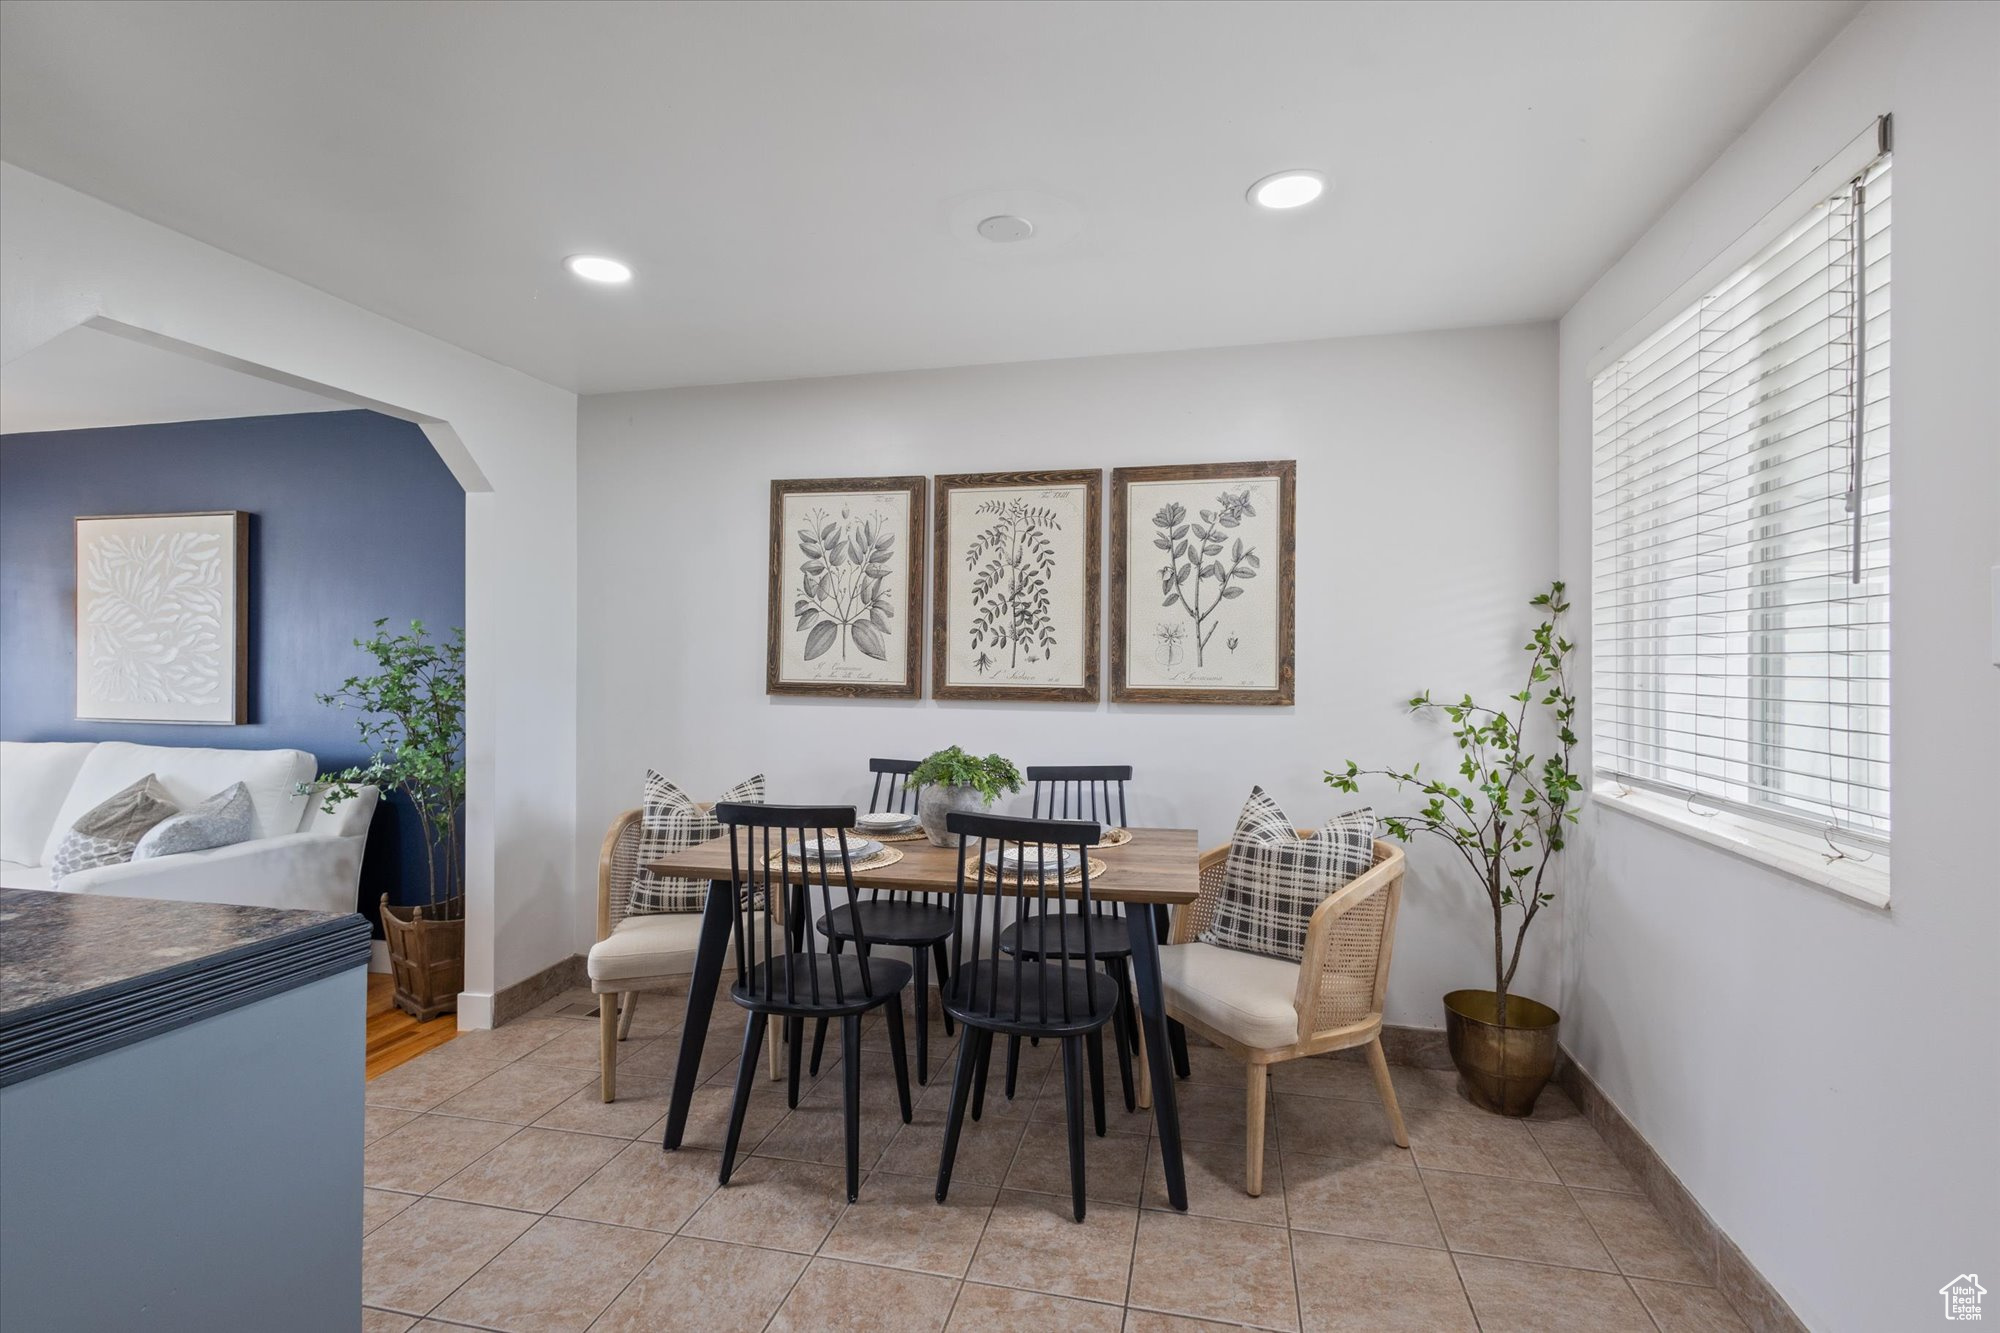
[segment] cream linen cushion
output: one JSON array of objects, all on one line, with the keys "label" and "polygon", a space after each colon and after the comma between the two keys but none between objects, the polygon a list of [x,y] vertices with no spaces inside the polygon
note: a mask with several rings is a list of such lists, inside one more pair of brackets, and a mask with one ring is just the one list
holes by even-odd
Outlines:
[{"label": "cream linen cushion", "polygon": [[[614,983],[691,974],[703,918],[699,913],[660,913],[628,917],[614,925],[611,935],[593,945],[587,959],[587,975],[598,991],[619,989]],[[760,956],[762,914],[753,917]],[[733,943],[729,957],[733,967]]]},{"label": "cream linen cushion", "polygon": [[1299,964],[1202,943],[1163,946],[1159,949],[1163,986],[1169,1004],[1190,1018],[1249,1048],[1266,1049],[1292,1046],[1299,1040],[1299,1019],[1294,1003],[1300,976]]}]

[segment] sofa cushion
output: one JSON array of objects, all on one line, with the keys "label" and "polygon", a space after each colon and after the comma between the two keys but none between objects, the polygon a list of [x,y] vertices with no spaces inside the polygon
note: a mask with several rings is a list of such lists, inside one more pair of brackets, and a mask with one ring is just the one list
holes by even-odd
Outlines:
[{"label": "sofa cushion", "polygon": [[[56,820],[94,743],[34,742],[0,742],[0,861],[22,866],[40,867]],[[18,887],[9,881],[5,887]]]},{"label": "sofa cushion", "polygon": [[1282,810],[1260,787],[1254,788],[1241,814],[1230,846],[1222,891],[1210,927],[1198,937],[1204,943],[1295,962],[1302,958],[1310,919],[1324,900],[1373,866],[1375,817],[1366,807],[1337,817],[1308,837],[1299,838]]},{"label": "sofa cushion", "polygon": [[298,831],[311,799],[297,794],[298,785],[316,777],[315,756],[300,750],[238,750],[144,745],[122,742],[104,742],[97,745],[83,763],[45,844],[44,861],[79,816],[146,774],[153,774],[178,806],[191,807],[211,794],[239,781],[247,785],[254,813],[254,838],[271,837]]},{"label": "sofa cushion", "polygon": [[65,877],[78,871],[129,862],[139,841],[149,830],[179,810],[153,775],[147,775],[80,816],[61,840],[48,861],[52,887],[60,889]]},{"label": "sofa cushion", "polygon": [[165,819],[147,831],[133,850],[132,860],[141,860],[232,845],[249,840],[253,827],[253,812],[247,787],[239,782],[183,812]]},{"label": "sofa cushion", "polygon": [[1170,1008],[1251,1049],[1272,1049],[1293,1046],[1299,1038],[1299,1018],[1294,1004],[1301,971],[1298,964],[1201,943],[1163,946],[1159,950],[1163,990]]}]

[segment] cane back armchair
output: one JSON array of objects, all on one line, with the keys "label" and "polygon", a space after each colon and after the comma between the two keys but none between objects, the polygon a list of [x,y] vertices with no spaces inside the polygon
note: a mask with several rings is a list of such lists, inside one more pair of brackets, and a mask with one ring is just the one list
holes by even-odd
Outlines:
[{"label": "cane back armchair", "polygon": [[1205,851],[1200,860],[1200,893],[1195,901],[1179,909],[1161,959],[1167,1015],[1244,1062],[1246,1069],[1246,1193],[1261,1194],[1268,1082],[1273,1064],[1364,1045],[1395,1144],[1408,1148],[1408,1138],[1392,1086],[1380,1034],[1405,862],[1401,849],[1377,839],[1372,867],[1325,899],[1310,918],[1302,961],[1295,963],[1200,943],[1197,937],[1212,923],[1222,891],[1229,846]]}]

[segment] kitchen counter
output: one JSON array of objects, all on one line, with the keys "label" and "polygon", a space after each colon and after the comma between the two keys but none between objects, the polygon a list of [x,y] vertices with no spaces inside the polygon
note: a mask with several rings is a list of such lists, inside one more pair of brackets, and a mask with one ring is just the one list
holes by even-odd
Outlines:
[{"label": "kitchen counter", "polygon": [[21,890],[0,890],[0,1087],[368,962],[370,929],[359,915]]},{"label": "kitchen counter", "polygon": [[360,1299],[364,1026],[370,928],[359,915],[37,891],[0,891],[0,1236],[0,1326],[56,1333],[145,1328],[150,1333],[208,1333],[216,1328],[351,1333]]}]

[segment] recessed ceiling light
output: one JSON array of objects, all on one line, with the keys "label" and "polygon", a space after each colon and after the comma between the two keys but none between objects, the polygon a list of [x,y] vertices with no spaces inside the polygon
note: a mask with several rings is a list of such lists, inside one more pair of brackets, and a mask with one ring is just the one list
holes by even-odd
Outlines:
[{"label": "recessed ceiling light", "polygon": [[1319,172],[1301,169],[1293,169],[1270,175],[1256,182],[1248,192],[1248,200],[1264,208],[1282,210],[1300,207],[1316,200],[1325,190],[1325,178]]},{"label": "recessed ceiling light", "polygon": [[976,229],[979,235],[989,241],[997,243],[1012,243],[1028,239],[1034,235],[1034,224],[1024,217],[1002,214],[988,217],[978,223]]},{"label": "recessed ceiling light", "polygon": [[567,257],[563,262],[566,269],[575,276],[592,282],[608,284],[618,284],[630,281],[633,272],[629,266],[617,260],[602,256],[579,254]]}]

